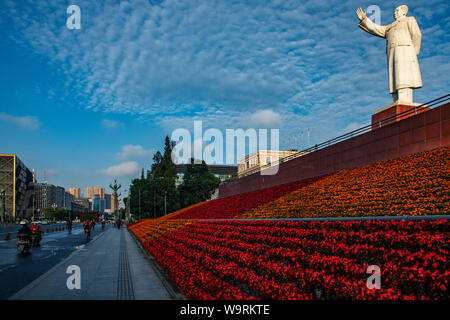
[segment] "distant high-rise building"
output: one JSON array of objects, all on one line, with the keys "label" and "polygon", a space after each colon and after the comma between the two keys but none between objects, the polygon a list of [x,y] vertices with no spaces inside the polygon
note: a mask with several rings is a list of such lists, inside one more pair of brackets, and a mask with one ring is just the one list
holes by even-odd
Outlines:
[{"label": "distant high-rise building", "polygon": [[94,191],[94,195],[95,194],[99,195],[100,199],[104,199],[105,197],[105,189],[100,187],[96,187]]},{"label": "distant high-rise building", "polygon": [[105,203],[106,201],[105,208],[107,210],[111,210],[112,206],[112,195],[110,194],[105,194]]},{"label": "distant high-rise building", "polygon": [[71,195],[73,195],[74,198],[80,198],[81,196],[80,188],[70,188],[70,191],[69,191]]},{"label": "distant high-rise building", "polygon": [[98,212],[103,213],[105,210],[105,199],[100,198],[97,194],[93,196],[92,201],[92,209],[94,212]]},{"label": "distant high-rise building", "polygon": [[86,190],[86,195],[85,193],[86,198],[92,199],[91,198],[93,197],[94,193],[94,188],[92,187],[87,187]]},{"label": "distant high-rise building", "polygon": [[87,198],[91,198],[95,195],[98,195],[100,199],[104,199],[105,197],[105,192],[104,188],[98,187],[87,187],[86,190],[86,196]]}]

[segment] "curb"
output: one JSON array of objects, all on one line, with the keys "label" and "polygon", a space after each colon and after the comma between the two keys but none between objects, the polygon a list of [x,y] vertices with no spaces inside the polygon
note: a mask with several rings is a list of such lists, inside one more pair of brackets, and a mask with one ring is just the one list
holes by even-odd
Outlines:
[{"label": "curb", "polygon": [[[61,261],[46,272],[34,280],[26,286],[8,298],[6,299],[9,300],[19,300],[21,296],[35,287],[44,280],[52,273],[62,265],[64,264],[73,257],[78,254],[81,253],[81,250],[77,250],[72,253],[66,258]],[[87,246],[103,236],[105,232],[103,232],[93,238],[86,246]]]},{"label": "curb", "polygon": [[175,300],[188,300],[180,291],[170,278],[159,265],[153,257],[152,255],[147,252],[140,242],[131,231],[130,231],[127,226],[127,230],[136,243],[139,248],[144,255],[146,259],[154,270],[156,274],[171,297]]}]

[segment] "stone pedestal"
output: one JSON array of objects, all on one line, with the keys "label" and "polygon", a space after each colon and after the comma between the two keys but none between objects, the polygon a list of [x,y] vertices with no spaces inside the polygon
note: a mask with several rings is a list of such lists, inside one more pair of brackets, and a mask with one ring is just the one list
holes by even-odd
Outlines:
[{"label": "stone pedestal", "polygon": [[[407,118],[426,111],[430,109],[426,106],[419,107],[421,104],[416,103],[404,102],[399,101],[387,106],[380,109],[375,112],[372,116],[372,130],[376,129],[385,125],[387,125]],[[392,117],[389,121],[384,119]],[[412,110],[409,112],[405,112],[405,111]],[[397,118],[393,116],[398,115]],[[400,114],[404,112],[406,113],[404,114]]]}]

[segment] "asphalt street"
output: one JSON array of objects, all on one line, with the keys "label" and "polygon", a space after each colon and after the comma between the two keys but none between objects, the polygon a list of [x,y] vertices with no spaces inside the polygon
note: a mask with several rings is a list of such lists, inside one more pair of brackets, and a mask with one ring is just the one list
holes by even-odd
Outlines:
[{"label": "asphalt street", "polygon": [[[40,247],[33,247],[28,255],[22,255],[17,250],[17,239],[6,241],[0,241],[0,299],[6,299],[30,283],[67,257],[76,250],[80,250],[88,241],[85,236],[81,224],[75,224],[70,235],[67,230],[43,235]],[[95,229],[91,235],[91,240],[102,232],[100,225],[96,225]],[[106,230],[112,226],[108,225],[104,229]]]}]

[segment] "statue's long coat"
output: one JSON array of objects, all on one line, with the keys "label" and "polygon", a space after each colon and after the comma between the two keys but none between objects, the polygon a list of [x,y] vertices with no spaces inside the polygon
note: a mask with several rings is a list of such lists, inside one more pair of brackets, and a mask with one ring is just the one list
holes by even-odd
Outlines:
[{"label": "statue's long coat", "polygon": [[422,80],[417,56],[420,52],[421,40],[421,33],[417,23],[414,17],[404,17],[401,21],[396,21],[389,25],[385,26],[378,25],[372,22],[369,18],[365,17],[358,25],[367,32],[376,36],[386,38],[386,50],[388,63],[389,85],[390,93],[395,93],[398,89],[407,88],[418,88],[422,87]]}]

